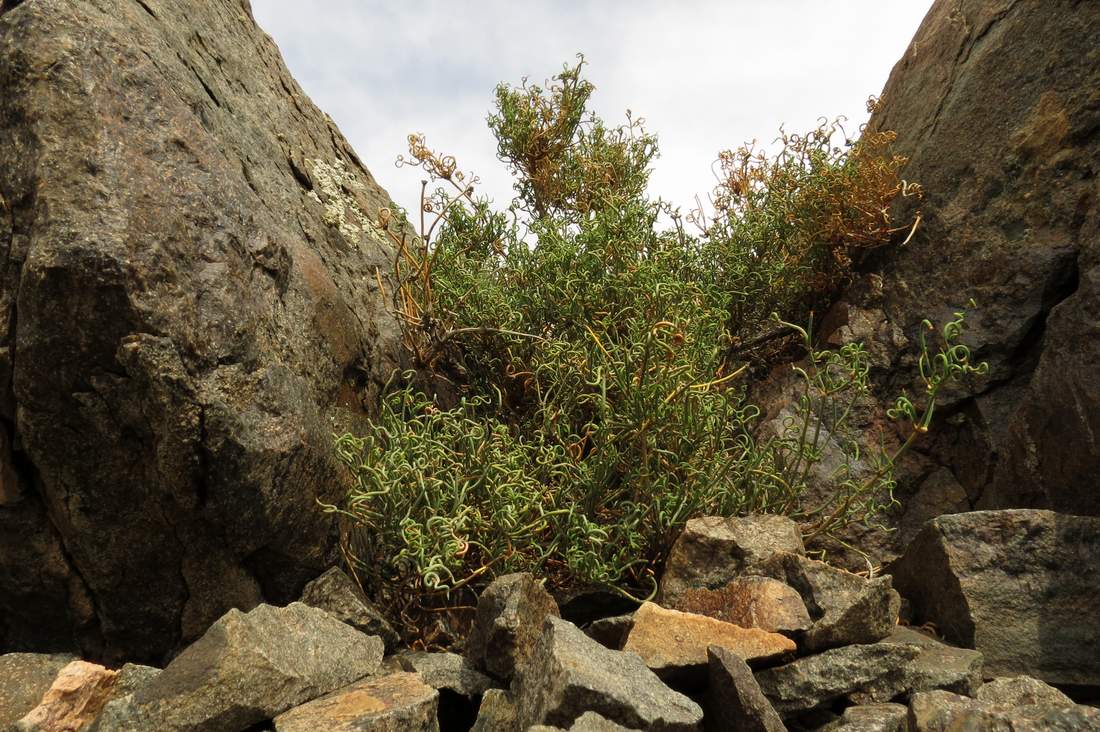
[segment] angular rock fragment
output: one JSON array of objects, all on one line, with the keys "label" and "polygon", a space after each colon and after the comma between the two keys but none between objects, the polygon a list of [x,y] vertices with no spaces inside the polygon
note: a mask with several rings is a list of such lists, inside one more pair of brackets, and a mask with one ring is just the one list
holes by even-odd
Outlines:
[{"label": "angular rock fragment", "polygon": [[709,675],[706,704],[706,729],[716,732],[724,730],[737,730],[741,732],[786,732],[786,728],[778,714],[764,695],[745,661],[727,649],[713,646],[708,649]]},{"label": "angular rock fragment", "polygon": [[79,730],[92,723],[109,700],[119,674],[100,665],[77,660],[66,665],[59,673],[36,707],[14,725],[13,732],[53,732],[63,730]]},{"label": "angular rock fragment", "polygon": [[0,656],[0,730],[4,730],[35,708],[43,696],[47,692],[62,669],[75,659],[69,654],[8,653]]},{"label": "angular rock fragment", "polygon": [[702,720],[702,709],[688,698],[666,687],[635,653],[608,650],[566,621],[551,616],[546,619],[542,634],[524,666],[520,670],[514,686],[520,730],[537,723],[567,727],[584,712],[591,711],[628,728],[658,732],[697,730]]},{"label": "angular rock fragment", "polygon": [[682,595],[668,606],[672,609],[698,614],[743,627],[757,627],[761,630],[771,633],[793,634],[808,630],[813,623],[800,594],[787,584],[771,577],[740,577],[712,590],[703,588],[684,591]]},{"label": "angular rock fragment", "polygon": [[649,668],[665,679],[686,679],[703,675],[708,662],[707,650],[711,645],[728,649],[744,660],[750,661],[777,657],[796,650],[796,643],[785,636],[753,628],[744,628],[704,616],[671,610],[646,602],[634,614],[634,622],[622,650],[637,653]]},{"label": "angular rock fragment", "polygon": [[1100,729],[1100,709],[1083,705],[998,703],[973,699],[944,691],[916,693],[910,703],[909,722],[911,732],[943,732],[956,730],[970,732],[1000,732],[1007,729],[1013,732],[1094,732]]},{"label": "angular rock fragment", "polygon": [[382,676],[367,678],[292,709],[276,717],[274,722],[275,732],[439,732],[438,691],[424,683],[416,673],[399,672]]},{"label": "angular rock fragment", "polygon": [[824,727],[821,732],[908,732],[908,709],[905,705],[893,703],[881,703],[877,704],[859,705],[845,709],[839,720]]},{"label": "angular rock fragment", "polygon": [[748,576],[735,579],[719,588],[713,589],[699,588],[686,590],[667,605],[671,609],[707,616],[745,628],[757,628],[770,632],[790,634],[809,629],[812,623],[804,602],[798,592],[781,581],[766,577]]},{"label": "angular rock fragment", "polygon": [[402,669],[408,672],[416,672],[425,683],[437,689],[446,689],[467,697],[479,696],[494,686],[493,680],[473,668],[472,663],[463,656],[452,653],[410,651],[399,654],[396,658]]},{"label": "angular rock fragment", "polygon": [[755,565],[768,559],[778,552],[805,553],[798,525],[788,517],[773,515],[755,515],[743,518],[705,517],[689,520],[671,549],[660,584],[659,602],[672,603],[685,591],[694,588],[719,588]]},{"label": "angular rock fragment", "polygon": [[447,720],[450,729],[468,729],[476,722],[482,695],[496,684],[493,680],[475,669],[470,661],[464,657],[453,653],[433,653],[417,651],[406,651],[394,657],[402,670],[417,673],[426,684],[439,691],[438,707],[440,719]]},{"label": "angular rock fragment", "polygon": [[618,615],[593,621],[583,629],[587,635],[608,648],[615,650],[621,650],[634,623],[634,613],[629,614]]},{"label": "angular rock fragment", "polygon": [[908,697],[914,693],[939,689],[969,696],[973,696],[982,684],[983,672],[983,658],[980,652],[950,646],[908,627],[898,626],[882,643],[906,644],[918,648],[918,654],[899,668],[898,673],[890,674],[851,695],[852,699],[858,703],[886,702],[898,696]]},{"label": "angular rock fragment", "polygon": [[119,698],[134,693],[160,675],[161,669],[140,664],[126,663],[119,669],[118,676],[110,694],[111,699]]},{"label": "angular rock fragment", "polygon": [[816,651],[853,644],[870,644],[887,637],[897,622],[901,599],[892,588],[889,576],[867,580],[859,576],[806,557],[791,553],[775,555],[756,570],[784,582],[799,592],[814,622],[803,638],[801,643],[807,650]]},{"label": "angular rock fragment", "polygon": [[932,622],[948,641],[983,652],[987,676],[1026,674],[1054,684],[1100,685],[1100,534],[1100,517],[1069,516],[1041,510],[1002,510],[941,516],[927,523],[892,570],[896,587],[911,601],[916,623]]},{"label": "angular rock fragment", "polygon": [[758,672],[756,677],[761,689],[778,713],[785,718],[820,707],[844,696],[873,687],[884,688],[889,685],[900,687],[904,685],[904,666],[919,655],[920,648],[910,645],[880,643],[871,645],[855,645],[829,650],[818,655],[802,658],[788,664]]},{"label": "angular rock fragment", "polygon": [[500,689],[488,689],[482,697],[477,716],[471,732],[509,732],[519,729],[519,721],[514,700],[508,692]]},{"label": "angular rock fragment", "polygon": [[262,604],[246,614],[232,609],[152,680],[132,695],[108,703],[93,728],[99,732],[141,732],[154,729],[163,732],[201,729],[205,732],[235,732],[272,717],[292,707],[346,685],[375,671],[382,660],[383,644],[380,638],[363,634],[322,611],[296,602],[282,609]]},{"label": "angular rock fragment", "polygon": [[630,729],[610,721],[600,715],[593,712],[587,712],[578,717],[567,730],[561,727],[542,725],[536,725],[528,728],[527,732],[631,732]]},{"label": "angular rock fragment", "polygon": [[1074,704],[1073,700],[1059,690],[1037,679],[1026,676],[997,678],[981,686],[975,693],[965,695],[976,697],[979,701],[997,704],[1023,706],[1039,705],[1060,706],[1070,706]]},{"label": "angular rock fragment", "polygon": [[502,680],[509,680],[517,667],[523,664],[533,649],[536,640],[541,634],[545,617],[559,617],[559,611],[555,602],[539,581],[526,572],[498,577],[483,591],[478,601],[476,617],[467,642],[465,654],[475,666]]},{"label": "angular rock fragment", "polygon": [[383,640],[387,652],[394,650],[400,642],[400,637],[386,619],[367,598],[356,582],[338,567],[333,567],[306,585],[299,600],[304,604],[324,610],[343,622],[369,635],[377,635]]}]

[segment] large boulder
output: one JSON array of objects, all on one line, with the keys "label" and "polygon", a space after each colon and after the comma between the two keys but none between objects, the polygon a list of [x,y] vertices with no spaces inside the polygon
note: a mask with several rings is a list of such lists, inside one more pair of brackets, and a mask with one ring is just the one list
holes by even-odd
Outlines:
[{"label": "large boulder", "polygon": [[1100,493],[1094,489],[1100,458],[1093,439],[1100,425],[1100,212],[1095,175],[1100,165],[1100,51],[1094,39],[1100,23],[1100,4],[1060,0],[936,0],[888,81],[868,131],[896,130],[895,151],[911,158],[902,175],[922,185],[925,197],[902,200],[894,220],[909,221],[918,206],[923,218],[912,239],[904,247],[888,247],[866,264],[870,275],[858,282],[826,321],[839,332],[869,318],[887,324],[880,345],[893,356],[881,365],[889,378],[884,397],[913,386],[916,365],[911,356],[924,317],[942,321],[973,297],[966,339],[979,359],[990,363],[990,374],[941,396],[940,409],[952,419],[937,422],[931,439],[920,444],[928,459],[915,462],[901,498],[925,515],[972,508],[1045,507],[1076,514],[1100,515]]},{"label": "large boulder", "polygon": [[378,286],[392,266],[391,246],[372,222],[389,201],[329,118],[313,105],[290,76],[273,41],[256,26],[247,0],[37,0],[0,7],[0,431],[0,649],[78,648],[93,658],[158,659],[197,637],[228,609],[295,600],[305,583],[335,561],[336,520],[316,504],[339,501],[347,481],[332,453],[331,434],[368,414],[399,355],[399,329]]},{"label": "large boulder", "polygon": [[932,622],[948,641],[982,651],[986,675],[1028,674],[1052,683],[1100,686],[1100,518],[1068,516],[1048,511],[1022,509],[978,512],[943,516],[928,523],[891,570],[898,590],[909,599],[916,622]]}]

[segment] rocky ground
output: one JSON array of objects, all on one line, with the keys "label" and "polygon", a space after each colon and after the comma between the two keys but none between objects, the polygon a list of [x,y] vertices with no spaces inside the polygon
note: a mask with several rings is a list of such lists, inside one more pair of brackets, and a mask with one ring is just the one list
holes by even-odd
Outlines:
[{"label": "rocky ground", "polygon": [[214,732],[441,731],[792,730],[915,732],[947,730],[1100,730],[1100,682],[1100,520],[1029,509],[947,515],[929,522],[888,574],[867,578],[807,557],[795,523],[779,516],[693,519],[674,546],[655,602],[647,602],[626,614],[573,623],[535,577],[524,574],[501,576],[483,592],[463,655],[401,649],[397,635],[349,576],[335,567],[308,585],[300,600],[283,607],[261,605],[246,613],[232,609],[163,669],[128,664],[114,670],[65,655],[14,653],[0,656],[0,728],[21,732],[73,730],[103,732],[201,730]]}]

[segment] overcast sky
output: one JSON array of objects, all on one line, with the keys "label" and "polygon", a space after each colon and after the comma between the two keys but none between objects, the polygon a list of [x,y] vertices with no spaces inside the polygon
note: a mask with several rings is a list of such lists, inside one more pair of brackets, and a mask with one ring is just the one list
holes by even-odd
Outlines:
[{"label": "overcast sky", "polygon": [[504,203],[511,198],[511,178],[495,157],[495,143],[485,123],[497,82],[519,83],[524,75],[541,82],[582,51],[588,60],[587,77],[597,86],[592,105],[607,121],[621,121],[628,107],[658,134],[661,151],[653,179],[654,191],[688,210],[697,194],[705,196],[714,184],[710,166],[719,151],[756,139],[770,143],[782,123],[789,132],[811,128],[819,116],[847,115],[855,129],[866,118],[865,99],[880,93],[893,65],[902,55],[932,0],[732,0],[710,2],[618,0],[520,2],[503,0],[422,0],[416,3],[363,0],[252,0],[256,20],[279,44],[289,68],[316,104],[333,117],[378,180],[399,203],[412,208],[418,197],[420,174],[393,166],[409,132],[424,132],[430,145],[456,155],[461,167],[483,178],[482,191]]}]

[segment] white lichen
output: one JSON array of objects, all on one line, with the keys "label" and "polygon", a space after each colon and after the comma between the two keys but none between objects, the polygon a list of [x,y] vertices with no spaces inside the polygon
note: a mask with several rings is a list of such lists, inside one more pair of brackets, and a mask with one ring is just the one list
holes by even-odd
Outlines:
[{"label": "white lichen", "polygon": [[316,187],[307,195],[325,207],[321,218],[326,224],[337,228],[344,239],[353,245],[358,245],[363,235],[376,239],[380,238],[380,232],[377,227],[362,210],[350,192],[355,191],[364,191],[366,187],[348,168],[344,161],[338,160],[331,164],[318,159],[307,160]]}]

